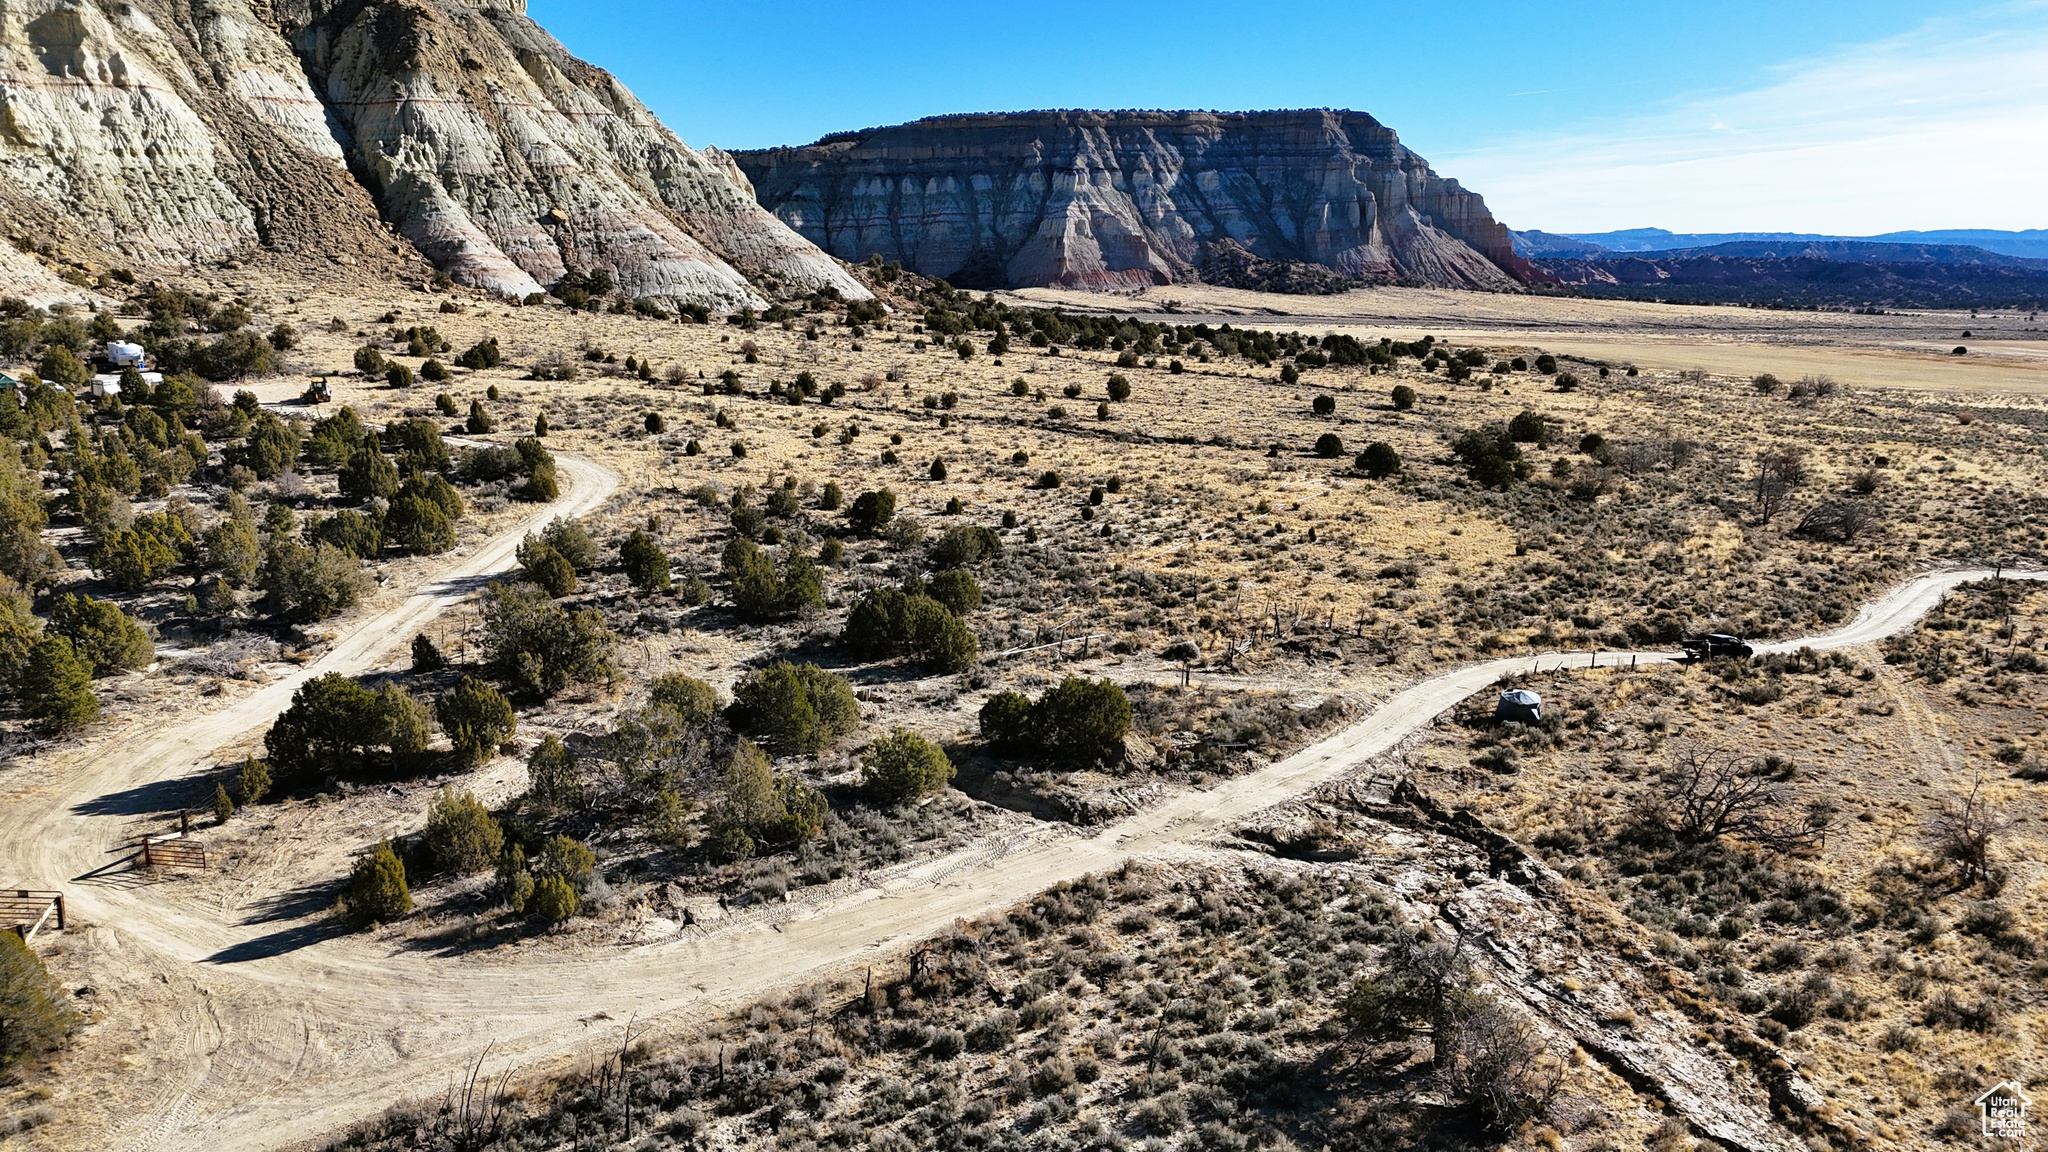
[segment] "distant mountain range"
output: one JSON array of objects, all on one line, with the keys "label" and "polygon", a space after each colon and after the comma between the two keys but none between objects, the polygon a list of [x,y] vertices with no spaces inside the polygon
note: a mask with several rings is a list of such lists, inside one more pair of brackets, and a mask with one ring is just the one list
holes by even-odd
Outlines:
[{"label": "distant mountain range", "polygon": [[[1676,233],[1658,228],[1637,228],[1598,233],[1561,234],[1532,230],[1512,233],[1517,255],[1533,259],[1563,257],[1597,257],[1604,253],[1671,252],[1712,248],[1729,255],[1758,255],[1762,252],[1738,252],[1724,247],[1730,245],[1831,245],[1840,244],[1969,247],[2004,256],[2048,261],[2048,229],[2014,231],[1963,229],[1894,232],[1868,236],[1767,232],[1698,234]],[[1926,260],[1931,257],[1900,253],[1884,254],[1876,249],[1841,249],[1837,258]],[[1825,255],[1825,249],[1802,249],[1799,254]],[[1952,258],[1970,260],[1959,253]]]},{"label": "distant mountain range", "polygon": [[2048,231],[2008,232],[1973,230],[1902,232],[1862,238],[1788,233],[1677,234],[1657,228],[1592,234],[1512,233],[1517,253],[1568,290],[1581,295],[1696,303],[1724,303],[1806,308],[1879,307],[2042,307],[2048,292]]}]

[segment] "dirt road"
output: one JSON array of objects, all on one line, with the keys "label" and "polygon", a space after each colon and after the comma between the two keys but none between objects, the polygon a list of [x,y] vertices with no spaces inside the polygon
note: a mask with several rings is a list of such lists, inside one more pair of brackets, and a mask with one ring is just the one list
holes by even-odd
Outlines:
[{"label": "dirt road", "polygon": [[[810,901],[775,906],[725,928],[649,945],[595,950],[502,949],[449,957],[331,930],[320,909],[289,904],[208,909],[166,894],[76,879],[105,865],[128,832],[117,797],[143,795],[274,716],[306,676],[367,668],[430,617],[466,595],[476,576],[510,566],[517,530],[459,562],[445,580],[362,627],[319,662],[239,703],[145,742],[91,748],[70,771],[43,773],[33,788],[15,772],[0,841],[0,875],[46,884],[62,879],[86,928],[102,1010],[146,1018],[148,1042],[123,1093],[108,1092],[99,1114],[78,1108],[31,1138],[51,1147],[265,1149],[307,1142],[403,1098],[437,1094],[490,1043],[492,1066],[538,1064],[616,1041],[617,1023],[633,1018],[662,1027],[877,958],[962,918],[1005,907],[1061,880],[1113,867],[1133,855],[1222,835],[1243,818],[1385,755],[1456,703],[1510,673],[1590,661],[1591,653],[1505,659],[1455,669],[1406,687],[1351,727],[1263,770],[1171,801],[1090,834],[1054,826],[866,877],[862,884]],[[1837,633],[1769,645],[1766,650],[1853,647],[1908,628],[1959,583],[1992,575],[1988,570],[1925,575],[1878,599]],[[615,481],[600,468],[562,457],[569,493],[542,516],[595,508]],[[1663,653],[1605,653],[1600,663],[1669,661]]]}]

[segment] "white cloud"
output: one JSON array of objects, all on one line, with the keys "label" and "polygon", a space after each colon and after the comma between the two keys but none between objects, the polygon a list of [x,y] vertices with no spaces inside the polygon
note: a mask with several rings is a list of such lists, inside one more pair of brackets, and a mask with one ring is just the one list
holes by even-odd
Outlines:
[{"label": "white cloud", "polygon": [[2030,1],[1927,22],[1910,34],[1782,67],[1771,83],[1745,91],[1687,97],[1664,110],[1584,132],[1517,139],[1431,159],[1437,170],[1484,194],[1496,217],[1515,227],[1579,233],[1656,224],[1677,231],[1802,231],[1859,235],[1911,228],[2048,228],[2048,4]]}]

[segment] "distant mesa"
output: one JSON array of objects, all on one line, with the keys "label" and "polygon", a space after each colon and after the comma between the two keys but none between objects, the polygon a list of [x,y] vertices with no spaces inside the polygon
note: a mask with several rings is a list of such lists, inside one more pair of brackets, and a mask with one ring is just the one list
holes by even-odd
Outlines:
[{"label": "distant mesa", "polygon": [[1517,255],[1508,229],[1493,219],[1480,196],[1435,173],[1388,128],[1364,113],[1318,109],[1227,113],[1187,111],[1054,111],[946,116],[826,137],[808,146],[731,153],[762,205],[811,242],[846,261],[881,258],[971,288],[1042,286],[1121,288],[1202,280],[1281,291],[1326,292],[1360,284],[1396,284],[1515,291],[1545,276]]}]

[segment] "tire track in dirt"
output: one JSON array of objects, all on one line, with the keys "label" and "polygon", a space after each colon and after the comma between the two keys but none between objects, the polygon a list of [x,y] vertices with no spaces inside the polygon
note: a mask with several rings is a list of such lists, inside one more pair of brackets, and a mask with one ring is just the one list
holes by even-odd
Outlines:
[{"label": "tire track in dirt", "polygon": [[[952,922],[1004,908],[1060,881],[1115,867],[1130,856],[1225,834],[1249,815],[1351,773],[1370,770],[1450,707],[1532,662],[1520,656],[1456,668],[1390,693],[1373,711],[1339,732],[1259,771],[1174,798],[1090,833],[1006,837],[1001,845],[975,844],[916,864],[921,883],[860,885],[833,899],[788,905],[788,915],[631,948],[523,950],[514,962],[493,954],[442,958],[374,936],[315,938],[229,961],[223,955],[259,942],[273,926],[231,923],[120,890],[90,892],[80,905],[92,918],[119,921],[145,953],[201,965],[215,995],[230,995],[247,1027],[226,1024],[212,1055],[189,1055],[214,1067],[298,1069],[256,1089],[235,1077],[188,1076],[174,1103],[161,1096],[132,1104],[132,1121],[152,1125],[136,1151],[189,1144],[224,1150],[275,1148],[312,1140],[402,1099],[438,1092],[490,1042],[493,1062],[543,1068],[612,1040],[588,1021],[634,1019],[668,1030],[783,985],[821,978],[913,943]],[[280,711],[298,681],[325,671],[365,668],[426,620],[468,595],[468,586],[448,578],[396,609],[365,624],[314,666],[237,704],[132,749],[96,748],[66,787],[39,790],[24,819],[0,834],[0,861],[24,875],[79,875],[104,839],[77,809],[117,788],[169,778]],[[1817,637],[1758,646],[1763,652],[1856,647],[1908,628],[1957,584],[1993,575],[1986,569],[1922,575],[1874,601],[1843,629]],[[307,1060],[307,1036],[360,1036],[382,1030],[390,1049],[372,1059],[359,1049]],[[573,504],[549,508],[535,519],[595,506],[611,488],[607,473],[578,461]],[[522,528],[502,535],[458,567],[474,574],[509,566]],[[67,1133],[93,1148],[114,1143],[82,1117]],[[1674,661],[1669,653],[1623,652],[1602,657],[1647,665]],[[2048,573],[2007,573],[2014,578],[2044,579]]]},{"label": "tire track in dirt", "polygon": [[[200,910],[157,899],[149,886],[123,876],[107,884],[80,880],[123,856],[144,821],[107,798],[137,796],[151,785],[176,780],[208,762],[212,751],[267,723],[284,710],[299,685],[328,672],[353,674],[370,668],[433,618],[474,594],[483,577],[512,568],[523,535],[559,516],[578,517],[602,506],[619,484],[615,474],[586,460],[564,455],[556,458],[564,492],[511,528],[489,539],[395,607],[360,620],[318,660],[220,709],[165,731],[110,733],[66,758],[16,768],[7,782],[8,827],[0,833],[0,875],[34,877],[65,886],[74,917],[118,926],[135,952],[183,967],[234,944],[238,928],[246,941],[248,926],[231,923],[232,909],[217,901],[202,920]],[[208,1109],[222,1095],[248,1091],[248,1084],[216,1074],[216,1052],[244,1067],[229,1028],[210,1010],[210,991],[193,986],[175,1024],[177,1073],[158,1080],[138,1107],[106,1109],[102,1130],[85,1145],[147,1151],[206,1130]],[[98,985],[154,979],[148,962],[93,973]],[[236,1011],[264,1027],[263,1015]],[[270,1045],[259,1041],[252,1053],[264,1053]]]}]

